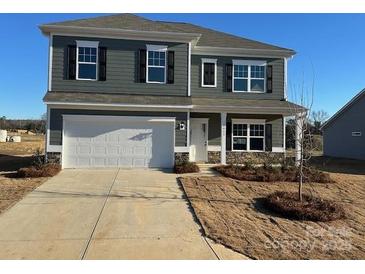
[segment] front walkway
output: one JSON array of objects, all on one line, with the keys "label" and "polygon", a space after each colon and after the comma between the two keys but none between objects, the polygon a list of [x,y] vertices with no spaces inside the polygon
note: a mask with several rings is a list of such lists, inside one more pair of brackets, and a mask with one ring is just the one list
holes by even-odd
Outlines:
[{"label": "front walkway", "polygon": [[9,210],[0,216],[0,259],[244,259],[245,257],[211,241],[201,235],[200,227],[195,221],[174,174],[167,171],[149,170],[107,169],[98,169],[94,170],[64,170],[31,193]]}]

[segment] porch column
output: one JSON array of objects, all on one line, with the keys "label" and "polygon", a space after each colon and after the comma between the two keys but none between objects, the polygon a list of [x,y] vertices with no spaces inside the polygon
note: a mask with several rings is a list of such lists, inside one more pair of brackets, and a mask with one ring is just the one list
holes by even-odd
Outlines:
[{"label": "porch column", "polygon": [[221,164],[226,164],[226,122],[227,114],[226,112],[222,112],[221,115]]},{"label": "porch column", "polygon": [[299,165],[302,155],[302,143],[303,134],[302,130],[304,125],[304,121],[305,113],[297,113],[295,117],[295,123],[296,127],[295,132],[295,162],[297,166]]}]

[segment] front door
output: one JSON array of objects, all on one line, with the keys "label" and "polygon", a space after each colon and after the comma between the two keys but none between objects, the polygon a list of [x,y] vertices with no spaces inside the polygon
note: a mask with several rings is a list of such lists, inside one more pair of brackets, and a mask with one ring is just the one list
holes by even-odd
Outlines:
[{"label": "front door", "polygon": [[191,142],[190,151],[190,160],[196,162],[206,162],[207,160],[208,133],[208,121],[207,119],[197,118],[192,118],[191,120],[190,131],[190,144]]}]

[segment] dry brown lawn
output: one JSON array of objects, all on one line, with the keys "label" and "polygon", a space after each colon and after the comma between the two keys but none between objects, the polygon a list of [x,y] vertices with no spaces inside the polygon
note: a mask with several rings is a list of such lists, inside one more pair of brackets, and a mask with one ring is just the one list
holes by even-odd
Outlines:
[{"label": "dry brown lawn", "polygon": [[[22,141],[23,142],[18,143],[8,142],[0,143],[0,155],[31,155],[35,153],[37,149],[40,149],[43,153],[44,149],[44,144],[45,144],[44,140],[45,136],[43,135],[31,135],[23,134],[25,135],[21,135]],[[9,135],[13,135],[10,132]]]},{"label": "dry brown lawn", "polygon": [[357,175],[342,173],[331,173],[330,176],[337,182],[333,184],[305,184],[305,193],[312,193],[323,198],[337,201],[343,205],[347,215],[347,219],[328,222],[293,221],[283,218],[262,208],[261,198],[277,190],[297,191],[297,183],[283,182],[274,183],[239,181],[223,177],[185,177],[180,180],[193,209],[207,236],[219,243],[223,244],[251,258],[258,259],[365,259],[365,169],[359,170]]},{"label": "dry brown lawn", "polygon": [[26,194],[30,192],[36,188],[47,180],[47,178],[8,178],[2,174],[0,174],[0,213],[4,212],[7,209],[23,198]]},{"label": "dry brown lawn", "polygon": [[40,185],[48,179],[46,178],[12,178],[12,175],[20,168],[29,166],[32,162],[32,158],[31,155],[35,153],[37,149],[44,150],[44,135],[38,135],[34,136],[28,135],[22,135],[22,143],[13,143],[9,142],[5,143],[0,143],[0,213],[2,213],[24,197],[28,193]]}]

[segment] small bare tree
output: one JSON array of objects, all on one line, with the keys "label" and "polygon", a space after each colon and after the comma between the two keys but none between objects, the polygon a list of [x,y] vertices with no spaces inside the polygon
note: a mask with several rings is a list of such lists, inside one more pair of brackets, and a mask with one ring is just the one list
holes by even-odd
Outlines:
[{"label": "small bare tree", "polygon": [[297,167],[299,172],[298,185],[298,198],[301,202],[303,199],[303,183],[305,179],[305,172],[306,164],[310,159],[312,155],[313,147],[313,137],[310,130],[310,116],[313,104],[314,96],[314,75],[313,80],[311,86],[306,86],[304,80],[299,87],[293,86],[291,87],[290,91],[292,99],[295,103],[294,105],[288,104],[292,115],[295,117],[294,121],[296,129],[295,138],[295,145],[296,149],[295,156],[295,163]]},{"label": "small bare tree", "polygon": [[320,128],[325,121],[329,118],[329,116],[327,112],[323,110],[320,110],[316,111],[312,111],[311,114],[311,120],[312,120],[316,135],[317,134],[321,133]]}]

